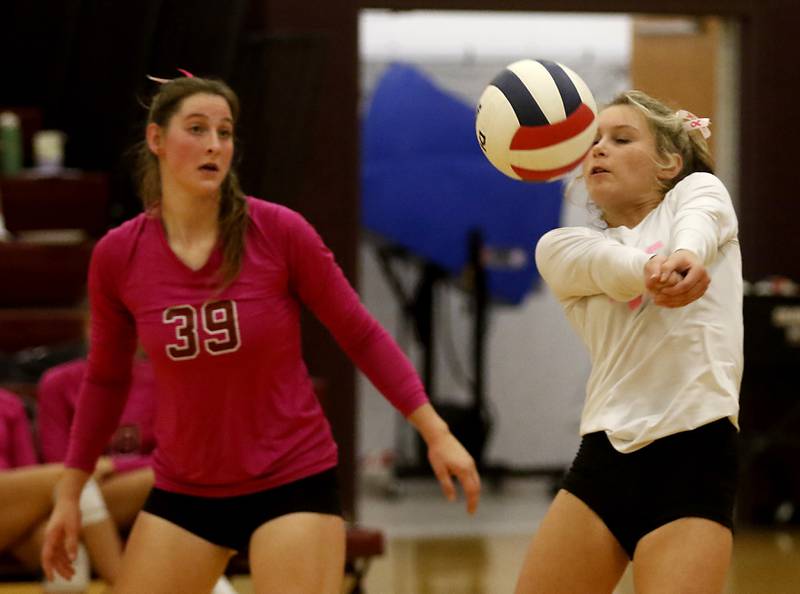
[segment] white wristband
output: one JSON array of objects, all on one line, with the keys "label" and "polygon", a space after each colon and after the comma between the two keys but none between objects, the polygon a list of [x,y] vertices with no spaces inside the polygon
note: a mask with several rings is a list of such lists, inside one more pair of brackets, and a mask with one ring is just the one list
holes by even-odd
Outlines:
[{"label": "white wristband", "polygon": [[79,506],[81,513],[81,526],[85,527],[89,525],[95,524],[109,518],[108,510],[104,499],[98,485],[94,479],[90,478],[86,483],[81,493],[79,501]]}]

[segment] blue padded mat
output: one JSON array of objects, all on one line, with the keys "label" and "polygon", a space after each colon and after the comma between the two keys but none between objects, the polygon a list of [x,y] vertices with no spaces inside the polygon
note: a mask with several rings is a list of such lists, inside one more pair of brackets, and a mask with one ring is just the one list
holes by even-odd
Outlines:
[{"label": "blue padded mat", "polygon": [[393,64],[387,68],[377,85],[362,122],[362,224],[368,230],[455,275],[460,275],[469,260],[469,235],[472,229],[480,230],[485,246],[499,251],[512,250],[525,255],[519,268],[487,265],[487,280],[490,297],[501,302],[517,305],[539,282],[532,251],[543,233],[559,225],[562,199],[562,182],[526,183],[508,178],[495,169],[483,155],[474,135],[474,108],[439,88],[419,70],[407,65]]}]

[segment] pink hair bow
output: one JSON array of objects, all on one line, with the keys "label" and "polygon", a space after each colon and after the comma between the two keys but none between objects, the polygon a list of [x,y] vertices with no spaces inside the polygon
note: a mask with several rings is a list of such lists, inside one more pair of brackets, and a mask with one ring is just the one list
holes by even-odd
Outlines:
[{"label": "pink hair bow", "polygon": [[[146,75],[148,79],[156,83],[163,84],[175,79],[167,79],[154,77],[150,75]],[[178,71],[188,78],[192,78],[195,76],[188,71],[180,68],[177,68]]]},{"label": "pink hair bow", "polygon": [[711,136],[711,132],[709,128],[711,122],[709,118],[700,118],[690,112],[683,110],[679,110],[675,114],[684,120],[683,125],[684,129],[690,132],[698,129],[706,140]]}]

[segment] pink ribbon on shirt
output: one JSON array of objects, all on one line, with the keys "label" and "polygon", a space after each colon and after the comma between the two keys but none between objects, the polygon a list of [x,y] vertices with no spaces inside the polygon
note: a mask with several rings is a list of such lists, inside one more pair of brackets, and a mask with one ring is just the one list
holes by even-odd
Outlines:
[{"label": "pink ribbon on shirt", "polygon": [[[635,311],[641,306],[643,299],[643,295],[639,295],[639,296],[635,298],[628,302],[628,306],[631,311]],[[663,243],[660,241],[658,241],[653,244],[645,249],[645,252],[649,254],[653,254],[663,247]]]}]

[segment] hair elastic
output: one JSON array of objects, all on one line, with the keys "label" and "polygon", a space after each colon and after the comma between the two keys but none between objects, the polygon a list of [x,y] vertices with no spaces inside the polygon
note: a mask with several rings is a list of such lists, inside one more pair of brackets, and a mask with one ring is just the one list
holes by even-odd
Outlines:
[{"label": "hair elastic", "polygon": [[[176,79],[168,79],[155,77],[150,75],[146,75],[147,78],[152,81],[160,84],[164,84]],[[193,74],[185,69],[177,68],[178,71],[188,78],[194,78]]]}]

